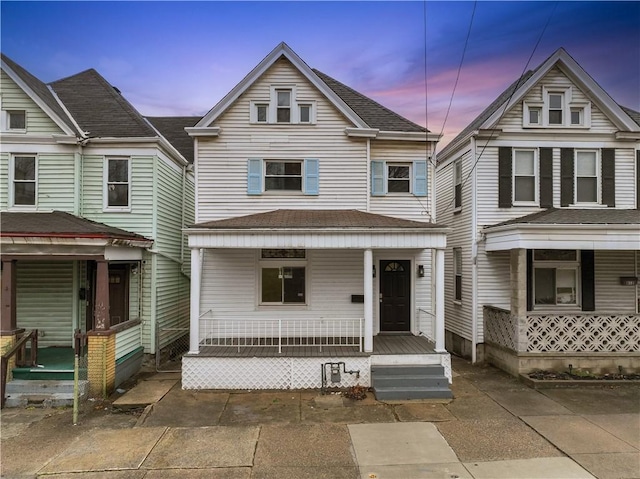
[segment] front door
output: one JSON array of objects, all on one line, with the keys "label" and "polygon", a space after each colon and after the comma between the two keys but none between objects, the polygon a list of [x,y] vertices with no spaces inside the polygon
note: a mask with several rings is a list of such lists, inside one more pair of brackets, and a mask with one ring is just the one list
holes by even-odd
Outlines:
[{"label": "front door", "polygon": [[380,328],[381,332],[410,332],[411,278],[411,274],[410,261],[404,260],[384,260],[380,262],[381,275],[380,273]]},{"label": "front door", "polygon": [[[112,326],[128,320],[129,306],[129,283],[130,265],[126,264],[109,264],[109,279],[110,326]],[[86,330],[89,331],[94,329],[96,278],[96,269],[95,262],[87,261],[87,279],[88,287],[86,293],[87,308],[86,313]]]}]

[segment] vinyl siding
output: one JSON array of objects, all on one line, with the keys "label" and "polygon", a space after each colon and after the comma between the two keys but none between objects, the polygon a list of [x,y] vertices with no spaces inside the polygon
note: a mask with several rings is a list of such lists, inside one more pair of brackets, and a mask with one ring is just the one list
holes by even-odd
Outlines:
[{"label": "vinyl siding", "polygon": [[10,155],[4,151],[0,153],[0,210],[7,210],[8,206],[9,196],[9,159]]},{"label": "vinyl siding", "polygon": [[37,157],[38,186],[37,197],[37,205],[39,210],[56,210],[74,213],[74,189],[76,188],[75,175],[75,159],[73,154],[50,154],[39,154]]},{"label": "vinyl siding", "polygon": [[3,71],[0,71],[0,77],[1,81],[0,86],[0,90],[2,93],[2,108],[3,112],[9,110],[26,110],[26,132],[25,139],[30,134],[36,134],[40,135],[47,134],[62,134],[64,133],[58,125]]},{"label": "vinyl siding", "polygon": [[116,346],[115,359],[117,360],[132,352],[140,347],[141,325],[137,325],[135,326],[120,332],[116,333]]},{"label": "vinyl siding", "polygon": [[595,251],[595,311],[607,314],[632,314],[636,312],[636,292],[634,286],[620,286],[620,276],[638,276],[635,267],[635,251]]},{"label": "vinyl siding", "polygon": [[76,294],[72,289],[73,265],[71,261],[66,262],[58,261],[51,262],[43,261],[34,262],[21,260],[17,262],[16,279],[16,288],[17,304],[16,311],[18,328],[31,329],[38,329],[40,334],[39,341],[39,347],[62,346],[68,347],[72,345],[73,331],[73,302]]},{"label": "vinyl siding", "polygon": [[[157,271],[155,284],[157,301],[156,312],[156,325],[158,332],[158,342],[160,349],[188,332],[189,326],[190,296],[190,284],[188,279],[181,271],[181,264],[171,259],[161,255],[156,255],[156,265]],[[172,329],[179,328],[183,331],[167,331],[167,327]]]}]

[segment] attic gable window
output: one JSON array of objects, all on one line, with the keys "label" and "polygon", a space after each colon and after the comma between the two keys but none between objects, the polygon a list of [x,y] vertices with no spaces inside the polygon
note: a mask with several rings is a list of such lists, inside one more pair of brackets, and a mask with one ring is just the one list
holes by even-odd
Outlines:
[{"label": "attic gable window", "polygon": [[548,100],[548,125],[564,125],[564,94],[560,92],[549,92],[547,100]]},{"label": "attic gable window", "polygon": [[285,90],[278,89],[276,92],[277,105],[276,112],[276,119],[277,123],[291,123],[291,90]]},{"label": "attic gable window", "polygon": [[26,112],[23,110],[7,110],[8,122],[8,130],[15,130],[22,131],[26,130]]},{"label": "attic gable window", "polygon": [[523,102],[523,127],[536,128],[586,128],[590,126],[591,116],[591,107],[590,102],[581,100],[576,97],[573,87],[542,86],[542,101],[536,100]]},{"label": "attic gable window", "polygon": [[277,125],[315,124],[316,118],[316,102],[313,100],[298,98],[296,85],[272,85],[270,89],[269,99],[256,99],[250,101],[250,123],[257,124],[279,124]]}]

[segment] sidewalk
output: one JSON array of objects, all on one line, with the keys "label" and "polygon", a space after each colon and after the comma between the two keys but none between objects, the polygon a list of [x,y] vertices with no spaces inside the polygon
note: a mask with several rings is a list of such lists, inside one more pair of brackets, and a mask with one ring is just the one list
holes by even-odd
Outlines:
[{"label": "sidewalk", "polygon": [[71,425],[70,410],[2,410],[2,477],[103,478],[194,478],[255,479],[259,478],[296,479],[312,478],[343,479],[482,478],[501,479],[640,478],[640,387],[602,387],[533,391],[495,368],[474,366],[454,357],[453,400],[381,403],[370,397],[358,402],[335,395],[320,396],[318,391],[239,392],[181,391],[178,374],[157,374],[141,382],[113,403],[126,412],[110,412],[111,404],[92,403],[76,427]]}]

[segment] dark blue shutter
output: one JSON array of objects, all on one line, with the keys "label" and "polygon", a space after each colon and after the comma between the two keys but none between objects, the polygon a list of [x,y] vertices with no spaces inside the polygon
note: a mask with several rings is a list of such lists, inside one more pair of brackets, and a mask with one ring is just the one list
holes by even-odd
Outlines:
[{"label": "dark blue shutter", "polygon": [[594,250],[583,250],[581,253],[581,278],[582,300],[582,311],[595,311],[595,285]]},{"label": "dark blue shutter", "polygon": [[539,189],[540,207],[543,208],[549,208],[553,207],[553,171],[552,148],[540,148],[540,161],[539,165],[540,181]]},{"label": "dark blue shutter", "polygon": [[250,195],[260,195],[262,192],[262,159],[249,159],[248,162],[247,172],[248,170],[247,179],[247,193]]},{"label": "dark blue shutter", "polygon": [[319,164],[318,159],[304,159],[304,195],[319,195]]},{"label": "dark blue shutter", "polygon": [[428,187],[427,184],[427,161],[414,161],[413,165],[414,171],[414,185],[413,194],[420,197],[427,196]]},{"label": "dark blue shutter", "polygon": [[371,196],[384,196],[386,193],[386,170],[384,161],[371,161]]},{"label": "dark blue shutter", "polygon": [[602,149],[602,161],[601,165],[602,185],[602,204],[606,205],[610,207],[615,207],[615,149],[611,148]]},{"label": "dark blue shutter", "polygon": [[498,189],[498,206],[501,208],[510,208],[512,204],[512,150],[510,147],[499,147],[498,158],[498,182],[499,180]]},{"label": "dark blue shutter", "polygon": [[561,148],[561,162],[560,166],[561,172],[561,200],[560,202],[562,207],[568,206],[574,203],[574,150],[570,148]]}]

